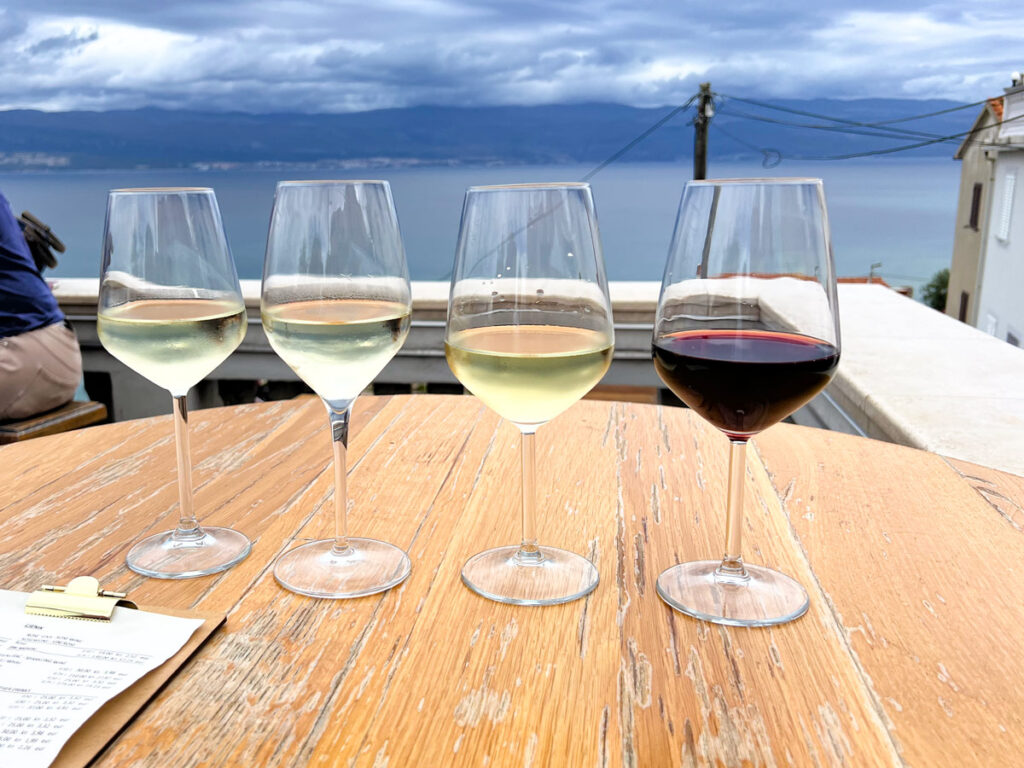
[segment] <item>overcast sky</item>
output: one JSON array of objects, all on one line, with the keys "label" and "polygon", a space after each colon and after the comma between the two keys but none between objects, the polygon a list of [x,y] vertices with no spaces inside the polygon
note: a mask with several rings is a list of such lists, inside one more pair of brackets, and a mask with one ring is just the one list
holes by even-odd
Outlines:
[{"label": "overcast sky", "polygon": [[865,97],[946,98],[969,102],[1001,94],[1013,70],[1024,70],[1024,26],[1019,3],[1008,0],[964,0],[927,4],[890,0],[657,1],[633,0],[363,0],[359,2],[316,0],[39,0],[16,0],[0,13],[0,108],[109,109],[151,106],[221,110],[335,112],[427,104],[469,105],[612,101],[641,107],[683,103],[707,79],[716,91],[751,97]]}]

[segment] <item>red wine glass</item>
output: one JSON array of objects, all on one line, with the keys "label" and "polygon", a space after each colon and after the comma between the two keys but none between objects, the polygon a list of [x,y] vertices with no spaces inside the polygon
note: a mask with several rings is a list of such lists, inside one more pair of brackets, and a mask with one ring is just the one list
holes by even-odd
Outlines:
[{"label": "red wine glass", "polygon": [[660,377],[683,402],[730,438],[725,554],[721,559],[678,564],[661,573],[656,588],[663,601],[684,613],[714,623],[744,626],[774,625],[798,618],[808,609],[807,591],[791,577],[766,567],[744,563],[741,553],[746,444],[751,437],[794,412],[824,388],[838,366],[840,339],[834,271],[822,181],[815,179],[736,180],[690,181],[683,193],[659,300],[653,338],[653,360]]}]

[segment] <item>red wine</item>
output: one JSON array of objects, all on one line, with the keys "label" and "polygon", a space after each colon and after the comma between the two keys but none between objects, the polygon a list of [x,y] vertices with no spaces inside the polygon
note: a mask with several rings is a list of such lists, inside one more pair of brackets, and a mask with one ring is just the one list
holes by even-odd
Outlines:
[{"label": "red wine", "polygon": [[755,330],[714,329],[677,332],[657,339],[653,346],[653,359],[659,376],[679,398],[708,421],[732,437],[745,437],[755,434],[791,414],[825,387],[835,370],[839,357],[838,351],[832,344],[800,334]]}]

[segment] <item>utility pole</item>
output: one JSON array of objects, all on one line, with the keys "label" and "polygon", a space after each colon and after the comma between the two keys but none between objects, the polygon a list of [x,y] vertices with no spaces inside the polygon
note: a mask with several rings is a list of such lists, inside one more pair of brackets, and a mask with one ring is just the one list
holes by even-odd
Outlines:
[{"label": "utility pole", "polygon": [[707,167],[708,125],[713,114],[713,107],[710,83],[701,83],[696,116],[694,120],[695,131],[694,142],[694,160],[693,179],[698,180],[706,179]]}]

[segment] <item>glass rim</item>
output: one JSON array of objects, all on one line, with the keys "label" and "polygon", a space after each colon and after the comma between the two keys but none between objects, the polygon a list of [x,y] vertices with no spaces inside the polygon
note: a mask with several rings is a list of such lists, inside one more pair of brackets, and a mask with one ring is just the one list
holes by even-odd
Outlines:
[{"label": "glass rim", "polygon": [[345,185],[389,185],[388,180],[378,179],[310,179],[308,180],[282,180],[277,182],[276,187],[282,187]]},{"label": "glass rim", "polygon": [[823,179],[814,177],[754,177],[750,178],[737,178],[690,180],[686,182],[687,186],[691,185],[704,186],[731,185],[776,185],[823,184]]},{"label": "glass rim", "polygon": [[170,193],[214,193],[214,189],[210,187],[196,187],[188,186],[182,187],[167,186],[163,187],[157,187],[117,188],[109,190],[108,194],[117,194],[121,195]]},{"label": "glass rim", "polygon": [[467,191],[488,191],[511,190],[540,189],[590,189],[589,182],[539,182],[537,183],[520,183],[489,185],[475,185],[467,187]]}]

